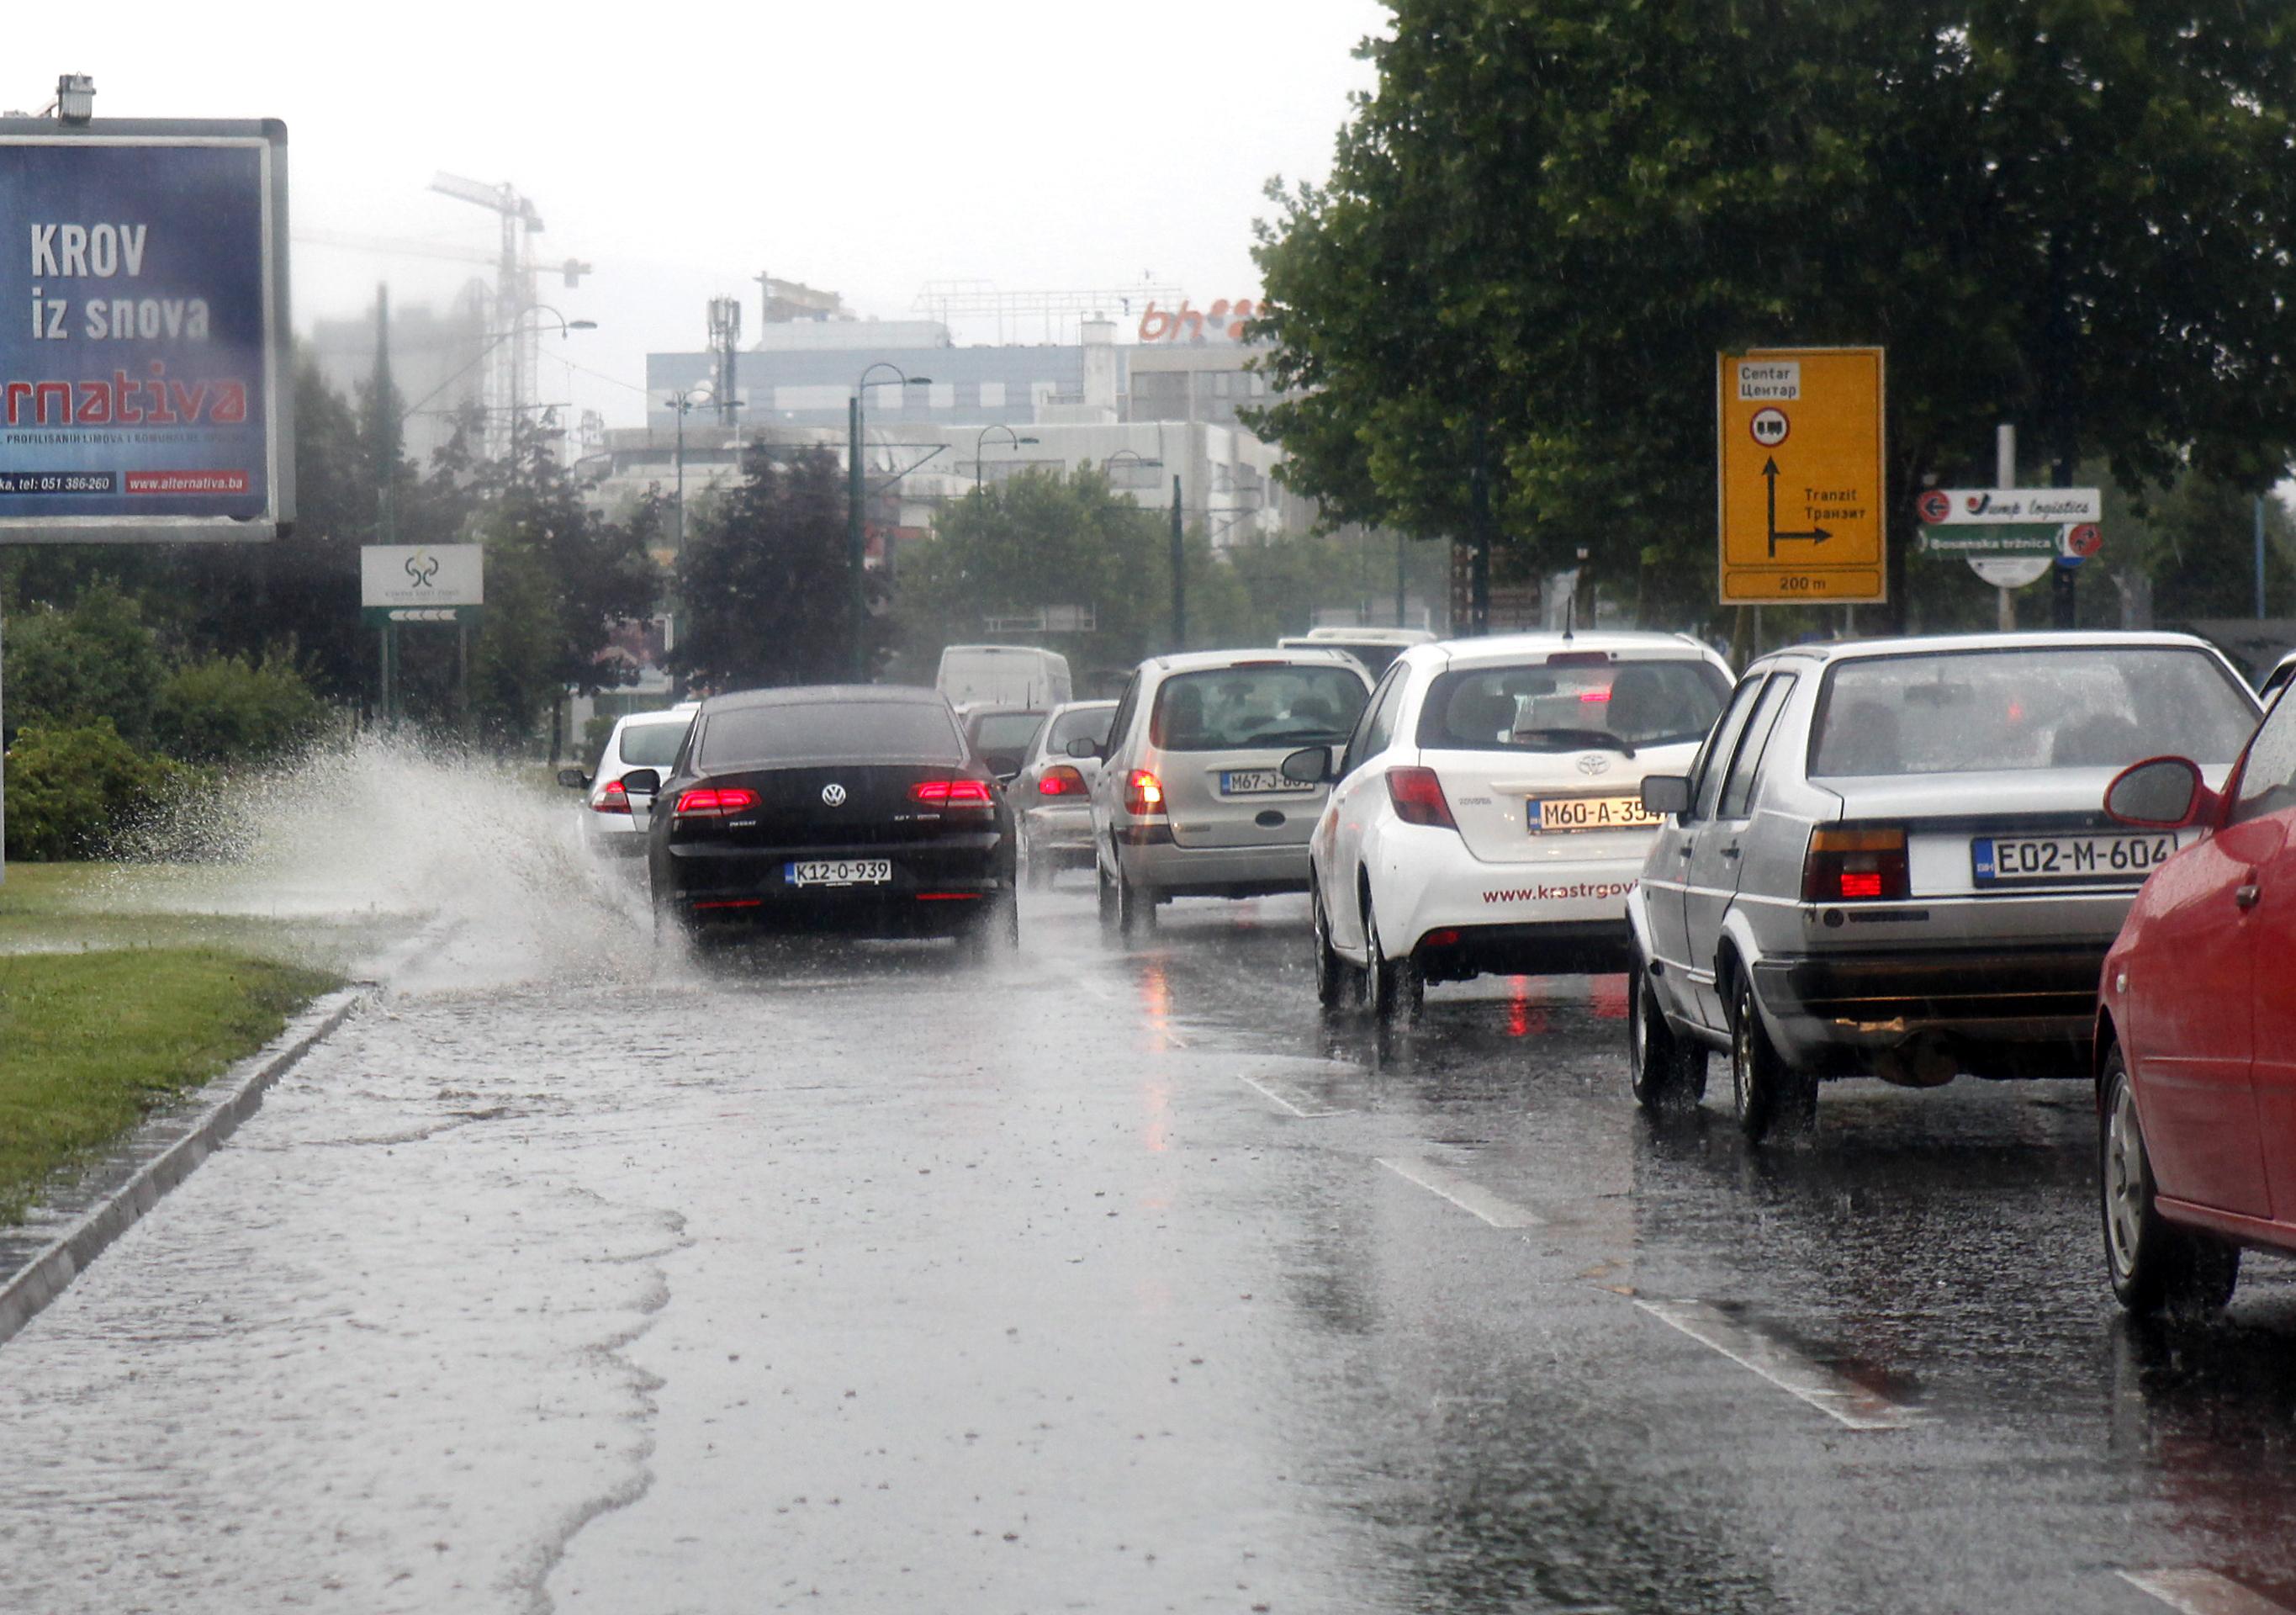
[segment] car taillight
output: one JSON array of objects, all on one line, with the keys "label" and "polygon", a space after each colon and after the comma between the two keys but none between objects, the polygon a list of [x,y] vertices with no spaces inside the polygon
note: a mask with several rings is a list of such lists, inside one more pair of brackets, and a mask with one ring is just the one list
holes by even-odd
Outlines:
[{"label": "car taillight", "polygon": [[1128,776],[1124,805],[1127,812],[1136,816],[1162,816],[1167,812],[1163,787],[1156,775],[1147,769],[1133,769]]},{"label": "car taillight", "polygon": [[676,816],[687,817],[726,816],[757,807],[759,799],[754,791],[741,788],[700,787],[685,791],[680,795],[674,811]]},{"label": "car taillight", "polygon": [[1805,864],[1802,895],[1804,902],[1818,903],[1903,898],[1910,894],[1906,832],[1901,829],[1817,829],[1812,832]]},{"label": "car taillight", "polygon": [[598,800],[592,804],[594,811],[601,813],[629,815],[632,811],[625,788],[620,779],[617,778],[607,784],[602,791]]},{"label": "car taillight", "polygon": [[1047,770],[1040,776],[1037,788],[1041,795],[1051,797],[1080,796],[1086,793],[1086,784],[1079,770],[1069,766],[1057,766]]},{"label": "car taillight", "polygon": [[993,806],[994,799],[990,787],[986,782],[972,779],[949,779],[921,782],[912,786],[910,794],[914,800],[924,803],[947,806]]},{"label": "car taillight", "polygon": [[1406,824],[1457,830],[1437,773],[1426,767],[1394,767],[1386,771],[1386,784],[1398,816]]}]

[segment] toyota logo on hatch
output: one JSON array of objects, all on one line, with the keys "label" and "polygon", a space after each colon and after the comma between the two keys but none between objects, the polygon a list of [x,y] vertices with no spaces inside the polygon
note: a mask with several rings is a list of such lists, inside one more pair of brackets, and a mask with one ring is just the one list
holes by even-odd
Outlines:
[{"label": "toyota logo on hatch", "polygon": [[1609,766],[1609,759],[1605,755],[1599,753],[1588,753],[1581,756],[1577,759],[1576,765],[1578,771],[1586,775],[1594,776],[1606,772]]},{"label": "toyota logo on hatch", "polygon": [[847,791],[840,783],[832,783],[823,788],[820,798],[825,805],[833,808],[843,806],[847,799]]}]

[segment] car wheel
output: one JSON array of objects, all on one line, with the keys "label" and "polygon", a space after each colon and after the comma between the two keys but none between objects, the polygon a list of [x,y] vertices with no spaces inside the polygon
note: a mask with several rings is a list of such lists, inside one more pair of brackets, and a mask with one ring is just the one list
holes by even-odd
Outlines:
[{"label": "car wheel", "polygon": [[1416,1021],[1423,1006],[1424,974],[1416,958],[1409,955],[1395,960],[1388,959],[1378,930],[1375,912],[1367,896],[1365,904],[1366,956],[1365,973],[1373,1012],[1379,1021]]},{"label": "car wheel", "polygon": [[1733,1101],[1740,1129],[1748,1141],[1759,1143],[1776,1129],[1806,1130],[1814,1119],[1816,1093],[1816,1080],[1790,1069],[1772,1045],[1759,1018],[1750,975],[1741,971],[1734,986],[1730,1020]]},{"label": "car wheel", "polygon": [[1325,1009],[1338,1008],[1345,998],[1350,971],[1332,946],[1328,918],[1318,884],[1315,884],[1311,874],[1311,942],[1316,989],[1319,1004]]},{"label": "car wheel", "polygon": [[1105,865],[1102,864],[1096,855],[1095,865],[1097,902],[1097,913],[1103,937],[1112,941],[1118,934],[1119,914],[1115,883]]},{"label": "car wheel", "polygon": [[1117,917],[1117,929],[1121,938],[1128,942],[1138,939],[1153,932],[1156,926],[1156,905],[1153,892],[1126,878],[1119,864],[1115,879]]},{"label": "car wheel", "polygon": [[1633,997],[1628,1018],[1630,1090],[1641,1108],[1652,1113],[1688,1111],[1702,1100],[1707,1083],[1709,1059],[1704,1046],[1676,1032],[1665,1020],[1650,972],[1637,948],[1631,959],[1629,981]]},{"label": "car wheel", "polygon": [[1005,890],[988,899],[986,912],[976,919],[965,939],[974,956],[986,962],[1007,958],[1017,952],[1019,942],[1019,911],[1015,894]]},{"label": "car wheel", "polygon": [[2238,1282],[2240,1249],[2205,1234],[2173,1226],[2159,1215],[2147,1150],[2122,1051],[2116,1045],[2108,1052],[2104,1075],[2104,1096],[2100,1116],[2100,1198],[2109,1273],[2114,1293],[2125,1308],[2142,1315],[2167,1307],[2177,1312],[2214,1312],[2229,1302]]}]

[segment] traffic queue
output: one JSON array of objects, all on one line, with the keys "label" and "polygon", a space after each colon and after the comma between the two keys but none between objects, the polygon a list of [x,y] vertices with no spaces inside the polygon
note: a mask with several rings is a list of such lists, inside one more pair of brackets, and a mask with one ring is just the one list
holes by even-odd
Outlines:
[{"label": "traffic queue", "polygon": [[[629,725],[680,724],[676,745],[646,727],[607,742],[617,777],[570,771],[596,815],[624,815],[642,845],[660,934],[684,939],[774,930],[959,938],[993,956],[1015,946],[1019,888],[1088,867],[1110,941],[1139,942],[1171,900],[1306,892],[1311,980],[1323,1010],[1410,1022],[1433,984],[1496,975],[1627,973],[1628,1087],[1657,1123],[1698,1107],[1720,1055],[1735,1124],[1751,1144],[1812,1127],[1823,1082],[1860,1077],[1923,1089],[1960,1078],[2083,1079],[2096,1091],[2101,1217],[2112,1288],[2131,1309],[2219,1306],[2232,1294],[2243,1247],[2296,1250],[2296,999],[2273,968],[2296,936],[2296,703],[2264,704],[2222,652],[2198,637],[2168,633],[2007,633],[1798,644],[1764,654],[1735,678],[1715,651],[1686,635],[1562,631],[1438,642],[1423,633],[1363,647],[1326,638],[1148,658],[1113,701],[1070,701],[1065,662],[1027,652],[1028,689],[944,692],[873,686],[726,694]],[[962,667],[1006,668],[985,647],[952,647]]]}]

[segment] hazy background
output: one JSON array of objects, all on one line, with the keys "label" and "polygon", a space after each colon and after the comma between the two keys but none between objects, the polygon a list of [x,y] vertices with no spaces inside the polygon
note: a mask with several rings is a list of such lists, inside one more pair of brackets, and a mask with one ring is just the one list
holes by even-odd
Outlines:
[{"label": "hazy background", "polygon": [[[840,292],[862,316],[906,317],[928,278],[980,278],[1008,291],[1123,286],[1149,275],[1183,286],[1197,305],[1259,290],[1248,250],[1267,176],[1322,178],[1351,92],[1372,83],[1352,47],[1386,22],[1377,0],[1024,0],[976,7],[908,0],[540,7],[435,2],[340,9],[304,4],[134,4],[12,10],[0,108],[38,112],[64,70],[94,77],[97,116],[281,117],[290,127],[294,228],[493,251],[499,234],[492,213],[426,190],[434,170],[517,185],[543,214],[537,259],[586,258],[596,273],[573,291],[545,274],[539,296],[599,330],[542,341],[544,397],[603,411],[614,425],[640,421],[645,352],[704,346],[704,301],[718,292],[743,298],[745,341],[755,337],[760,270]],[[444,299],[487,265],[299,242],[293,269],[297,325],[369,307],[380,278],[400,303]],[[958,340],[992,340],[994,329],[958,329]]]}]

